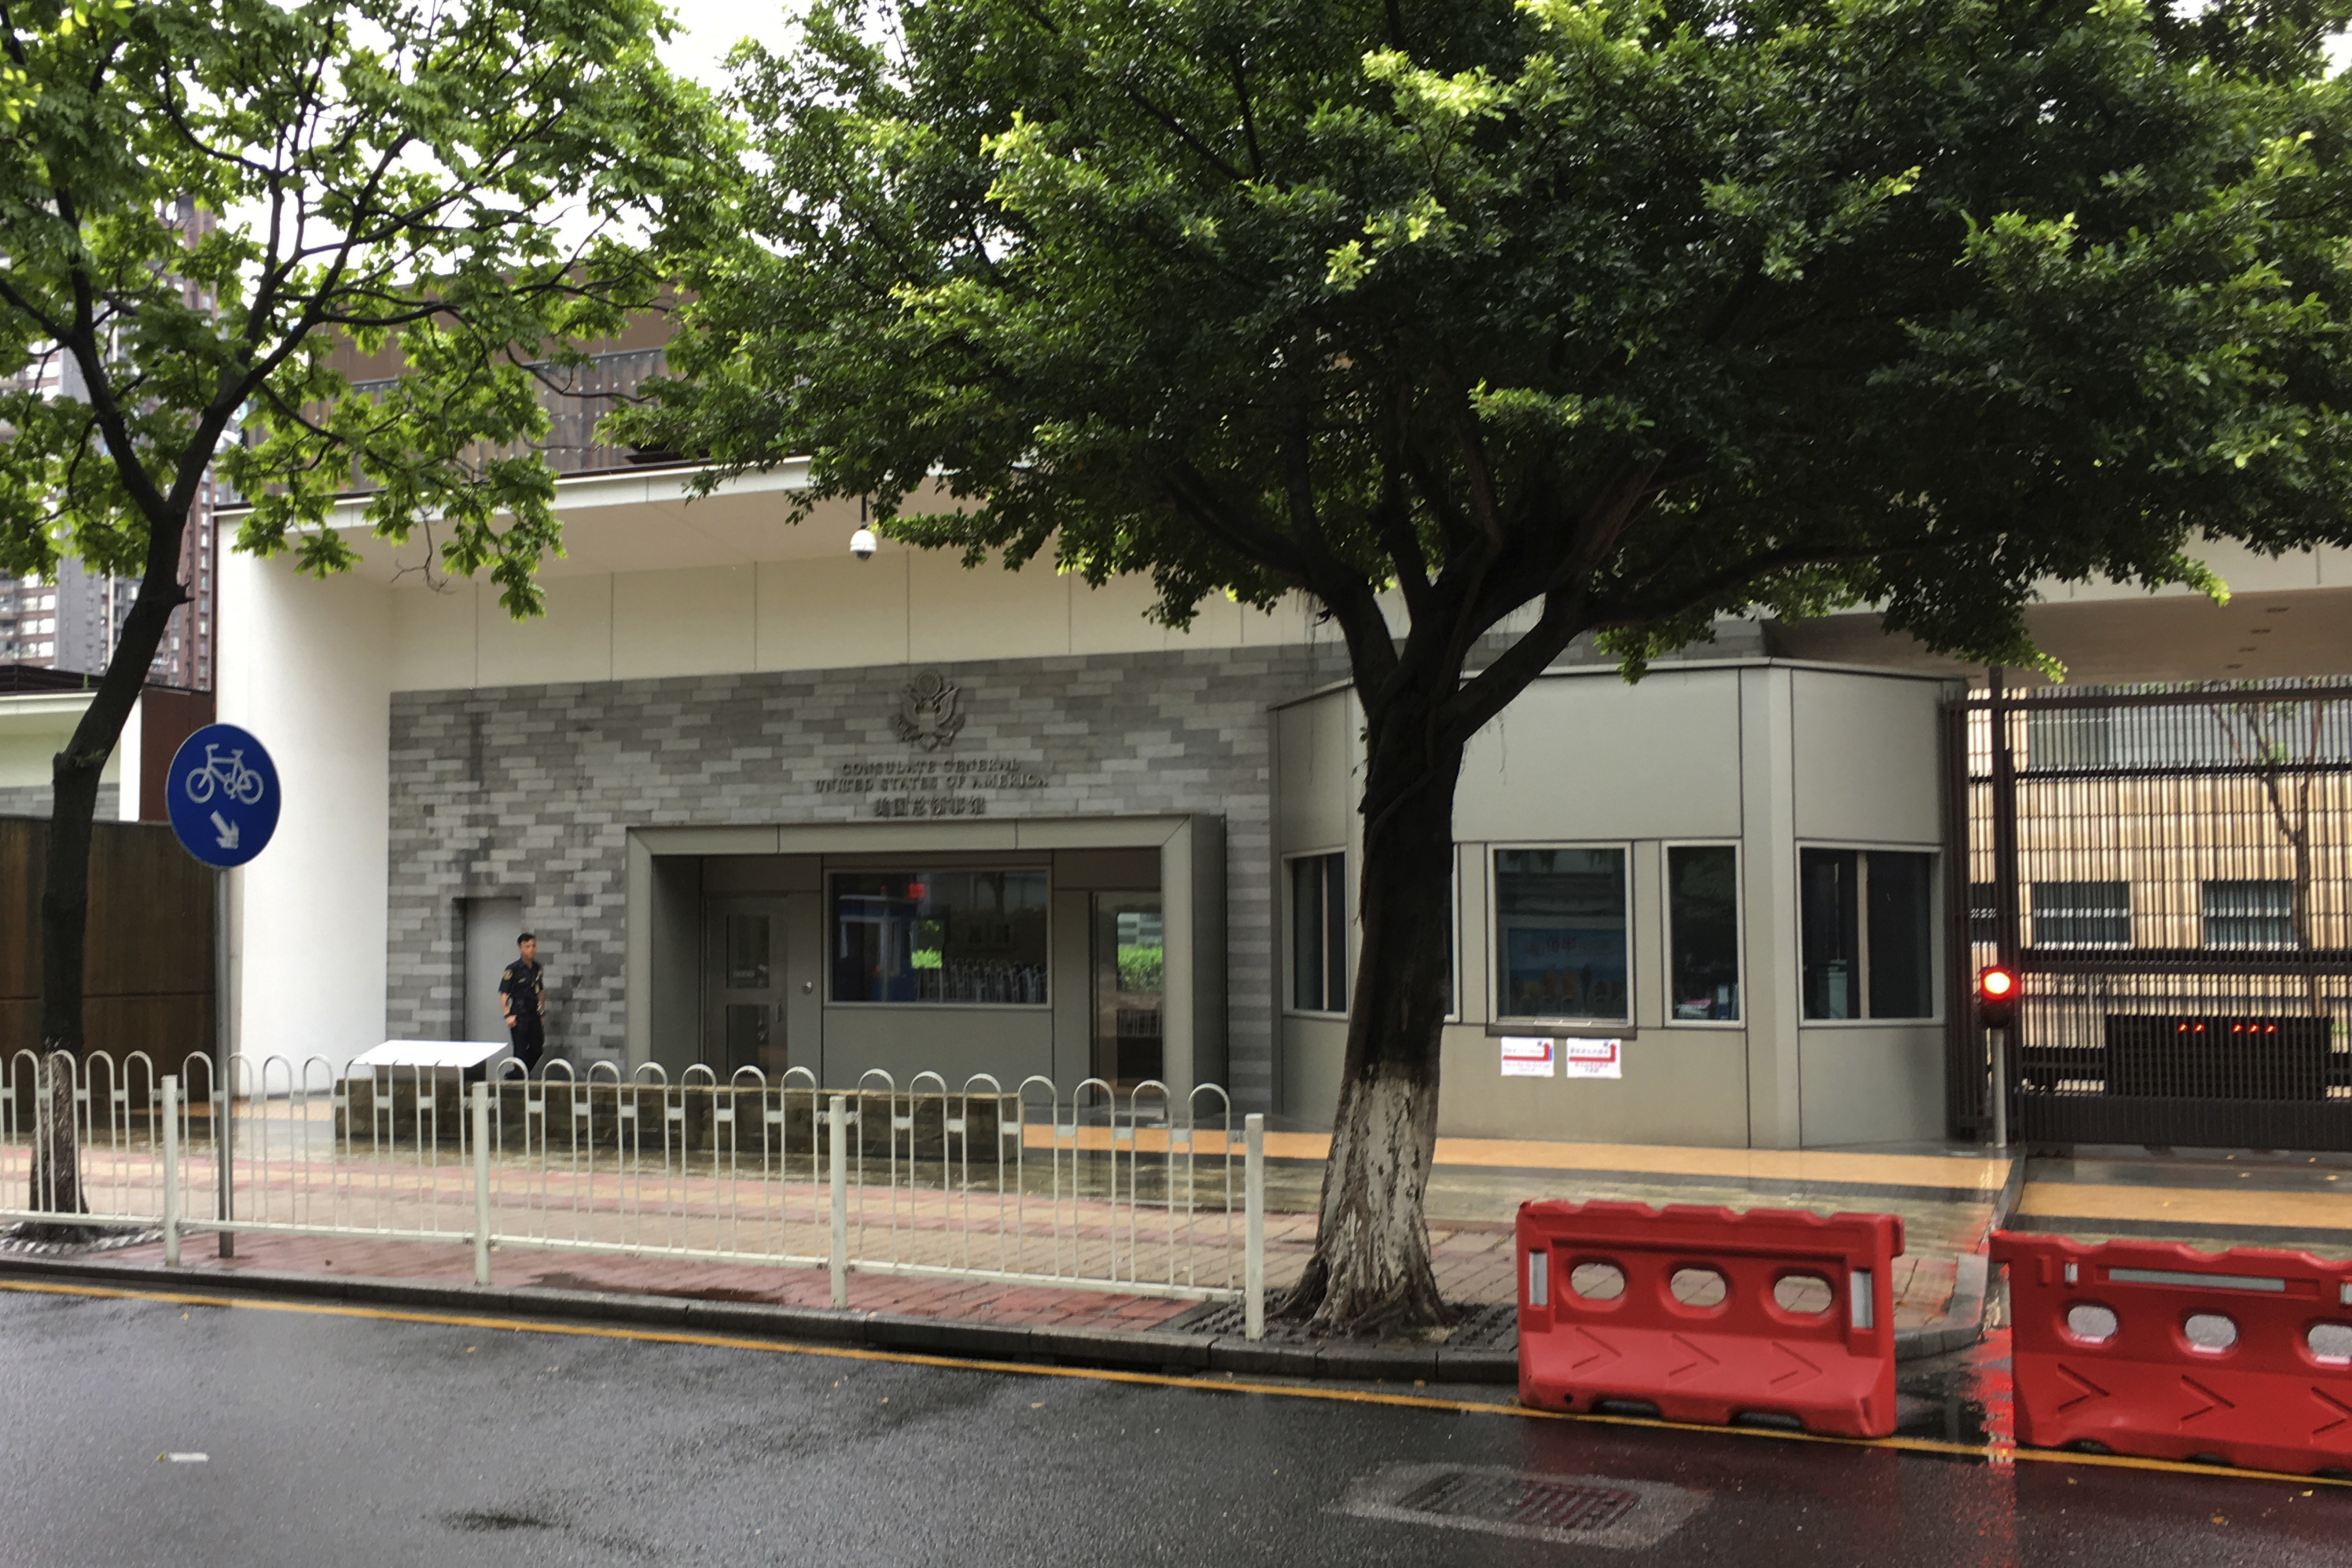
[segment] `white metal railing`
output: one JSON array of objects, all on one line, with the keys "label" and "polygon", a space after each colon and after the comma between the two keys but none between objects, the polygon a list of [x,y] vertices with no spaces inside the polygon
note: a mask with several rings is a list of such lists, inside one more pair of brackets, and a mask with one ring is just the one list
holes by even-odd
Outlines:
[{"label": "white metal railing", "polygon": [[[1263,1118],[1235,1119],[1224,1090],[1206,1085],[1181,1098],[1155,1080],[1125,1093],[1090,1078],[1067,1095],[1039,1076],[1009,1087],[983,1073],[953,1089],[935,1072],[899,1082],[876,1070],[848,1090],[828,1090],[799,1068],[772,1079],[748,1067],[726,1080],[698,1066],[675,1081],[655,1066],[625,1077],[600,1063],[583,1079],[561,1063],[532,1079],[509,1061],[493,1081],[467,1084],[450,1068],[380,1066],[347,1076],[323,1058],[232,1058],[226,1077],[200,1054],[165,1076],[145,1054],[43,1058],[20,1051],[0,1075],[0,1179],[27,1200],[0,1218],[161,1227],[171,1263],[189,1233],[327,1236],[470,1245],[478,1283],[488,1283],[491,1246],[828,1269],[839,1307],[851,1272],[1034,1284],[1243,1303],[1253,1339],[1263,1330]],[[76,1163],[43,1156],[61,1106],[71,1106]]]}]

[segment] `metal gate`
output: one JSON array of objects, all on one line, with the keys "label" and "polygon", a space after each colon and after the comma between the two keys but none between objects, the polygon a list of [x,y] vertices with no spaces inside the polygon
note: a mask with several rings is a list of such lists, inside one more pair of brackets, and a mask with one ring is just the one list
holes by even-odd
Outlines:
[{"label": "metal gate", "polygon": [[[2004,959],[2023,982],[2007,1065],[2011,1135],[2035,1149],[2085,1143],[2352,1151],[2352,686],[2342,679],[2003,691],[1997,671],[1992,689],[1947,709],[1955,840],[1966,843],[1967,879],[1952,878],[1948,923],[1957,994],[1983,964]],[[1990,1121],[1990,1056],[1969,1006],[1952,1007],[1950,1101],[1956,1131],[1981,1131]]]}]

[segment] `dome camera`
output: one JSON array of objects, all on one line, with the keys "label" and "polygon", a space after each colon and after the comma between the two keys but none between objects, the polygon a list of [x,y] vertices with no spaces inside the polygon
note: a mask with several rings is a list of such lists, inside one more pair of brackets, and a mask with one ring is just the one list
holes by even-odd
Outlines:
[{"label": "dome camera", "polygon": [[877,546],[877,536],[869,528],[861,527],[853,532],[850,542],[852,554],[861,561],[870,560],[876,553]]}]

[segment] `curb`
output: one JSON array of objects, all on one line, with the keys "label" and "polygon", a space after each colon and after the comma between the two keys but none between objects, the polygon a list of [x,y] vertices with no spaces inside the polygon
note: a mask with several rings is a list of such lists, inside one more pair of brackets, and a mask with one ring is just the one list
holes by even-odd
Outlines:
[{"label": "curb", "polygon": [[[1965,1349],[1984,1338],[1990,1273],[1989,1249],[1958,1257],[1955,1289],[1945,1326],[1897,1331],[1895,1354],[1898,1362],[1924,1359]],[[1988,1224],[1988,1249],[1990,1234],[2007,1226],[2020,1201],[2026,1174],[2027,1157],[2021,1152],[2011,1158],[2010,1169]]]},{"label": "curb", "polygon": [[1349,1343],[1285,1344],[1173,1332],[976,1322],[885,1313],[535,1287],[490,1288],[363,1277],[331,1277],[251,1268],[216,1274],[92,1259],[0,1256],[0,1276],[92,1282],[204,1295],[262,1295],[569,1321],[614,1321],[902,1352],[1185,1374],[1217,1372],[1306,1379],[1517,1385],[1516,1352]]},{"label": "curb", "polygon": [[[622,1322],[892,1351],[1190,1374],[1202,1372],[1331,1381],[1428,1383],[1508,1386],[1517,1383],[1517,1352],[1336,1342],[1298,1344],[1153,1331],[1040,1327],[761,1303],[535,1287],[489,1288],[359,1276],[333,1277],[253,1268],[199,1274],[155,1265],[0,1255],[0,1276],[86,1280],[205,1294],[251,1294],[571,1321]],[[1987,1266],[1983,1253],[1960,1257],[1952,1310],[1945,1326],[1896,1331],[1894,1352],[1898,1363],[1949,1353],[1982,1338]]]}]

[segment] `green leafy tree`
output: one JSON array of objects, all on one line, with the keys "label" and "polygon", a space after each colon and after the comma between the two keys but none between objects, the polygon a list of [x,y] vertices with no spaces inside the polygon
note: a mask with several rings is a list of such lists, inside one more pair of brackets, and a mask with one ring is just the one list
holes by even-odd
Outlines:
[{"label": "green leafy tree", "polygon": [[[41,1037],[45,1054],[79,1048],[89,849],[100,778],[174,611],[189,599],[180,574],[185,524],[213,471],[249,502],[236,546],[263,555],[291,550],[302,570],[327,575],[358,559],[327,519],[336,493],[368,486],[365,529],[390,542],[425,528],[446,571],[489,574],[513,615],[537,612],[536,563],[559,547],[551,471],[528,446],[546,424],[528,366],[566,363],[656,295],[648,243],[677,239],[707,217],[691,173],[730,151],[708,94],[669,78],[652,53],[667,23],[654,0],[26,0],[0,11],[0,370],[15,374],[0,396],[0,571],[48,574],[63,554],[140,582],[109,667],[54,769],[54,804],[43,893]],[[34,1169],[35,1205],[83,1212],[66,1113]],[[336,365],[393,348],[402,366],[391,390],[357,395]]]},{"label": "green leafy tree", "polygon": [[2200,530],[2269,550],[2352,536],[2346,521],[2345,98],[2320,53],[2343,5],[1988,0],[962,0],[877,10],[818,0],[792,53],[740,59],[751,238],[698,268],[666,405],[632,420],[642,439],[710,454],[716,474],[812,454],[815,497],[872,494],[896,537],[1017,566],[1047,551],[1091,581],[1148,572],[1172,626],[1216,594],[1258,606],[1303,594],[1342,636],[1365,725],[1360,965],[1317,1251],[1286,1310],[1328,1325],[1414,1327],[1444,1321],[1420,1209],[1433,1145],[1454,791],[1465,746],[1577,637],[1593,635],[1627,665],[1706,636],[1717,616],[1869,604],[1939,650],[2030,662],[2021,608],[2046,578],[2218,584],[2192,556]]}]

